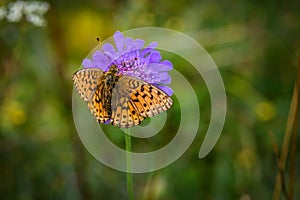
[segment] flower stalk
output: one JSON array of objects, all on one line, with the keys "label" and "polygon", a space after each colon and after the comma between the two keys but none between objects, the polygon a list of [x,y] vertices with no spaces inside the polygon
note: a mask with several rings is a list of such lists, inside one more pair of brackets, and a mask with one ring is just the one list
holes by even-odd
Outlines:
[{"label": "flower stalk", "polygon": [[131,138],[129,129],[124,129],[125,135],[125,139],[126,153],[126,157],[127,175],[127,188],[128,198],[129,200],[133,200],[133,196],[132,179],[132,173],[130,172],[131,170],[131,153],[132,149],[131,142]]}]

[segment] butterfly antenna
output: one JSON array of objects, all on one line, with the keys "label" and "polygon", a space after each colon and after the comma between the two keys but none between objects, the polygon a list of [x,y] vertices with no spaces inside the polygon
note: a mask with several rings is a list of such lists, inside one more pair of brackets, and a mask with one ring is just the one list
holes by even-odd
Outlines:
[{"label": "butterfly antenna", "polygon": [[97,36],[96,39],[97,40],[100,45],[101,43],[100,38]]}]

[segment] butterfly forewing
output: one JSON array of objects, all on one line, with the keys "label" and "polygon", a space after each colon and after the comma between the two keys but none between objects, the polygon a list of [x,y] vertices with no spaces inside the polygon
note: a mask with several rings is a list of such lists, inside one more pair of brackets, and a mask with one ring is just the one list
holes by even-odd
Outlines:
[{"label": "butterfly forewing", "polygon": [[101,100],[103,95],[100,93],[101,89],[103,80],[103,71],[99,69],[95,68],[86,68],[78,71],[74,73],[73,78],[74,84],[77,91],[82,99],[87,102],[88,107],[90,111],[94,116],[99,123],[105,123],[110,117],[110,115],[104,107],[103,103],[99,100]]},{"label": "butterfly forewing", "polygon": [[82,69],[74,73],[73,77],[73,81],[76,89],[82,99],[87,102],[91,100],[91,98],[97,89],[102,77],[103,71],[99,69],[95,68],[84,68],[86,69]]}]

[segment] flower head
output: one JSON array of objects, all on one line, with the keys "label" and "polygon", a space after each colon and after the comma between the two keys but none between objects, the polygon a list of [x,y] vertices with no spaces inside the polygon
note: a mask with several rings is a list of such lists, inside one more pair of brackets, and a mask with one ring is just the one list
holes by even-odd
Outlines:
[{"label": "flower head", "polygon": [[139,39],[135,40],[131,38],[124,36],[121,32],[117,31],[114,35],[115,48],[112,44],[108,43],[103,44],[101,49],[94,52],[91,59],[89,58],[85,58],[82,63],[84,68],[99,68],[105,72],[109,70],[112,65],[116,65],[120,74],[132,76],[149,83],[154,85],[160,88],[170,96],[173,94],[172,89],[164,84],[171,84],[171,79],[168,73],[173,67],[172,63],[167,60],[163,60],[159,51],[155,50],[157,46],[157,42],[151,42],[148,46],[144,47],[146,41]]}]

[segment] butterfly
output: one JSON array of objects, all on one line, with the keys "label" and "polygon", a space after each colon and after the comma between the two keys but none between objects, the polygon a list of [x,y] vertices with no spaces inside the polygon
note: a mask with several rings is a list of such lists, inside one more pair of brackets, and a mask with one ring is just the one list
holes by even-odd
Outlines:
[{"label": "butterfly", "polygon": [[99,124],[107,124],[109,123],[120,128],[129,128],[138,125],[147,117],[152,117],[169,109],[172,104],[172,99],[163,91],[157,87],[135,77],[123,75],[118,73],[119,72],[116,66],[112,65],[108,71],[104,73],[101,69],[95,68],[84,68],[74,73],[73,77],[73,81],[76,89],[79,94],[80,98],[86,102],[89,109]]}]

